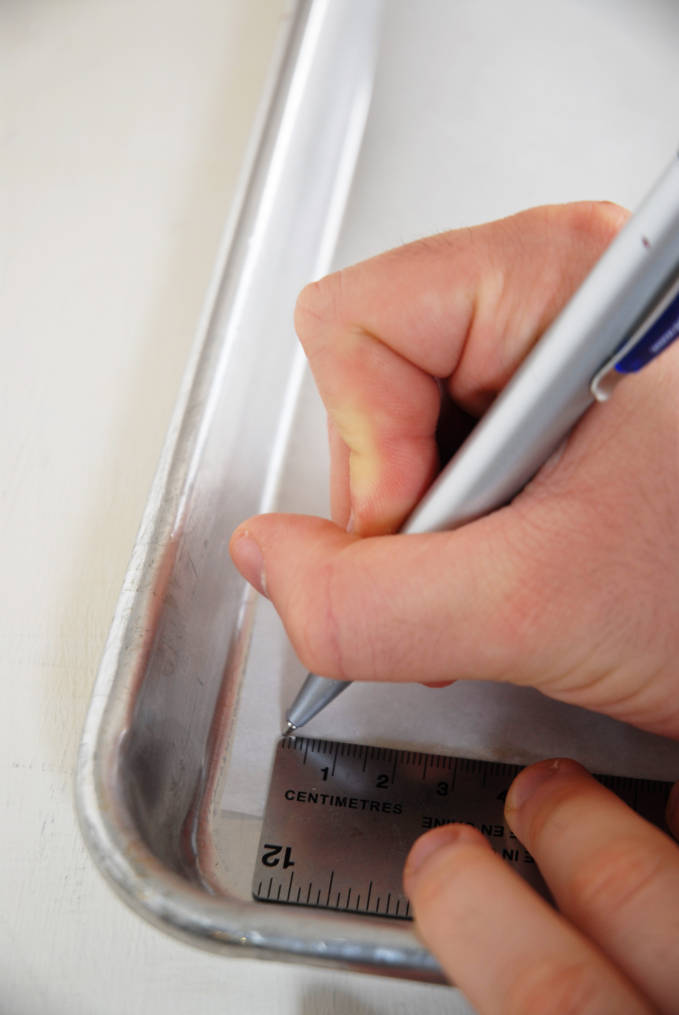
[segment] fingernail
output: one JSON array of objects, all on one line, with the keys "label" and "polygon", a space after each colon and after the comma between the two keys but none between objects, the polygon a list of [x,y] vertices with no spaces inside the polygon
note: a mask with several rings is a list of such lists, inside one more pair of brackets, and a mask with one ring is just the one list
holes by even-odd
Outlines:
[{"label": "fingernail", "polygon": [[585,771],[579,764],[569,759],[556,758],[544,761],[530,766],[520,773],[512,784],[506,799],[505,809],[509,811],[513,810],[518,811],[538,790],[542,785],[560,775],[571,774],[577,772],[581,773]]},{"label": "fingernail", "polygon": [[433,856],[440,851],[452,845],[467,841],[472,841],[477,845],[484,842],[477,831],[469,826],[462,824],[449,824],[438,828],[420,837],[414,844],[406,860],[403,877],[405,888],[408,893],[408,883],[412,884],[414,880]]},{"label": "fingernail", "polygon": [[263,596],[268,597],[266,578],[262,553],[257,543],[247,530],[242,533],[231,543],[231,554],[237,568],[250,584]]}]

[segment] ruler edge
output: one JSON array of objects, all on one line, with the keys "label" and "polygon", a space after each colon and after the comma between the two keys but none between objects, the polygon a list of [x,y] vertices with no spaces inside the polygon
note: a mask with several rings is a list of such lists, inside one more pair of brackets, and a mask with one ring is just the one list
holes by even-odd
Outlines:
[{"label": "ruler edge", "polygon": [[[531,762],[524,764],[485,758],[470,758],[460,755],[450,755],[437,752],[417,751],[412,749],[381,745],[362,744],[352,741],[343,741],[324,738],[314,738],[293,734],[283,734],[276,742],[271,769],[273,775],[277,753],[284,749],[297,748],[297,744],[306,744],[310,753],[319,750],[314,745],[328,745],[331,749],[337,747],[352,747],[364,750],[390,752],[399,756],[410,754],[426,758],[444,758],[453,762],[462,762],[466,764],[477,764],[484,767],[495,766],[503,770],[500,774],[511,774],[515,776],[526,767],[539,762]],[[614,789],[609,783],[614,782],[626,783],[650,789],[671,788],[676,780],[666,780],[616,774],[591,772],[583,766],[589,774],[607,788]]]}]

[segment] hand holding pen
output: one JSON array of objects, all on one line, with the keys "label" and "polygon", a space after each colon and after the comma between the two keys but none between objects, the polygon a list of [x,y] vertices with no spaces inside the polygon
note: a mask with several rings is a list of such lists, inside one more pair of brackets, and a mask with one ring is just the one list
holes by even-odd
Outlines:
[{"label": "hand holding pen", "polygon": [[[484,413],[617,233],[627,215],[607,203],[536,209],[492,224],[411,244],[339,273],[304,291],[298,307],[297,326],[328,411],[331,437],[333,521],[277,515],[247,520],[234,535],[231,553],[245,576],[274,601],[300,659],[313,671],[346,680],[441,682],[457,678],[513,681],[665,734],[679,737],[679,523],[679,345],[621,386],[607,405],[586,413],[534,478],[508,504],[452,531],[394,536],[428,488],[438,468],[436,435],[442,387],[453,403],[476,416]],[[561,912],[555,912],[521,886],[474,829],[451,825],[425,835],[413,848],[405,879],[421,936],[480,1012],[581,1010],[638,1012],[675,1011],[679,987],[679,852],[673,842],[620,805],[572,763],[533,765],[518,778],[508,798],[506,820],[540,864]],[[669,827],[679,833],[679,793],[675,786],[668,811]],[[627,843],[625,855],[611,856],[609,842]],[[591,881],[575,883],[584,866]]]},{"label": "hand holding pen", "polygon": [[[512,680],[663,733],[679,735],[679,703],[673,700],[679,629],[674,617],[679,588],[672,494],[677,493],[677,400],[670,397],[677,355],[675,347],[621,387],[607,404],[585,414],[555,456],[509,504],[453,531],[393,536],[420,501],[438,469],[437,434],[442,385],[454,404],[472,415],[483,415],[617,233],[627,214],[610,204],[582,204],[533,210],[496,223],[420,241],[330,276],[302,292],[295,321],[330,419],[332,524],[319,519],[272,515],[247,521],[234,534],[231,551],[244,574],[273,599],[298,655],[311,671],[333,679],[440,682],[458,679]],[[592,399],[588,382],[606,354],[586,368],[570,424],[582,414]],[[522,444],[526,420],[504,457]],[[538,464],[552,448],[548,440],[538,451]],[[643,590],[633,576],[641,571],[649,576]],[[496,458],[493,476],[506,465]]]}]

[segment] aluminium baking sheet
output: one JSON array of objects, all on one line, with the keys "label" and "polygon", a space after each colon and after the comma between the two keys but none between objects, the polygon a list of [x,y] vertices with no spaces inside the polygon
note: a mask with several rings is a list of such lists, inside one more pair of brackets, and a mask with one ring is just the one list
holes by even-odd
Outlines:
[{"label": "aluminium baking sheet", "polygon": [[[407,927],[369,918],[267,906],[251,901],[250,886],[272,756],[286,707],[304,676],[271,605],[249,591],[228,561],[227,540],[236,523],[262,508],[328,514],[324,414],[292,330],[292,312],[298,288],[324,271],[428,233],[485,221],[540,203],[594,197],[634,206],[673,150],[678,72],[672,41],[679,29],[679,9],[665,0],[607,0],[539,2],[535,0],[388,0],[300,2],[291,18],[256,134],[249,170],[207,301],[206,310],[95,687],[80,754],[77,793],[82,827],[95,859],[125,899],[147,918],[201,946],[428,979],[439,979],[439,970]],[[600,771],[671,779],[679,775],[679,745],[509,685],[462,683],[435,692],[419,686],[354,686],[308,726],[308,734],[519,762],[563,752]]]}]

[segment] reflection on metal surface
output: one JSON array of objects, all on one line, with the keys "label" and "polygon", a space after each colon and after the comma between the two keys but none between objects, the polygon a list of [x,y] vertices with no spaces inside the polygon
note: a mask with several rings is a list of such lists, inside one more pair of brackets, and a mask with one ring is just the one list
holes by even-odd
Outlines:
[{"label": "reflection on metal surface", "polygon": [[82,831],[98,864],[132,906],[158,924],[205,947],[327,963],[437,978],[436,965],[408,933],[358,920],[340,925],[325,913],[303,918],[262,910],[248,895],[216,888],[201,873],[210,866],[211,793],[229,741],[252,625],[253,599],[243,580],[225,566],[229,534],[243,517],[272,505],[303,366],[292,327],[295,297],[305,283],[328,269],[361,141],[372,86],[382,12],[382,0],[343,4],[320,1],[300,4],[291,25],[250,168],[211,293],[200,336],[137,541],[92,698],[79,758],[77,794]]}]

